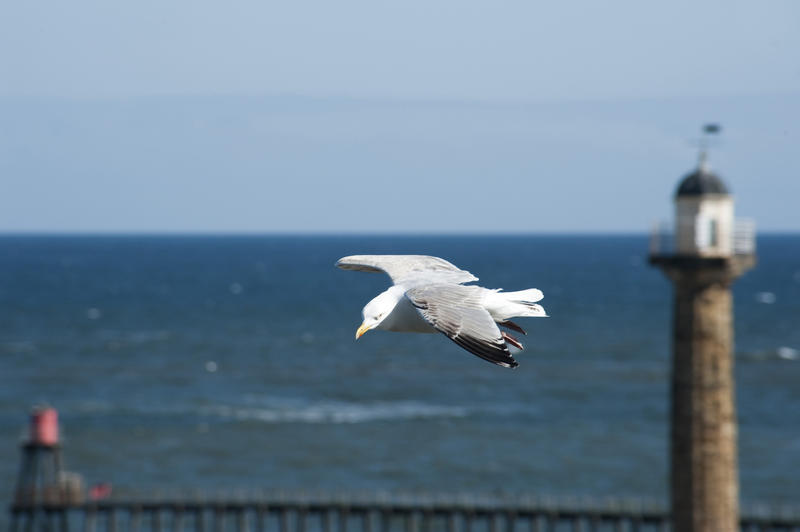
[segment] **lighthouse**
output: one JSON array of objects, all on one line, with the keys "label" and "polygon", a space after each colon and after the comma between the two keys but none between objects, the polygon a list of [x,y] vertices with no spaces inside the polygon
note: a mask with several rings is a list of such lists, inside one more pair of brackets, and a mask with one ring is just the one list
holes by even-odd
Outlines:
[{"label": "lighthouse", "polygon": [[[711,168],[705,143],[701,147],[697,166],[680,181],[674,195],[675,211],[673,238],[664,238],[660,232],[654,233],[649,262],[662,270],[673,285],[670,459],[670,499],[673,530],[689,532],[732,532],[738,530],[739,502],[737,450],[737,424],[733,370],[733,313],[731,283],[755,264],[754,223],[734,220],[734,201],[729,188]],[[718,127],[706,126],[705,133],[717,133]]]}]

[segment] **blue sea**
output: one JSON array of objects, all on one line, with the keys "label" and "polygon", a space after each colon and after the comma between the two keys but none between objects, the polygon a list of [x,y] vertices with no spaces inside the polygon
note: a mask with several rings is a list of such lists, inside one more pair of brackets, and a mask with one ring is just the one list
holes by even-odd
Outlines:
[{"label": "blue sea", "polygon": [[[1,236],[0,241],[0,501],[10,501],[19,465],[20,444],[31,405],[48,403],[60,411],[66,469],[83,474],[87,484],[110,482],[116,492],[252,489],[522,493],[559,496],[630,496],[666,500],[671,299],[673,289],[661,272],[648,265],[646,236]],[[742,500],[796,505],[800,492],[800,235],[765,235],[758,239],[758,266],[735,283],[736,368]],[[390,283],[385,275],[337,270],[333,263],[341,256],[363,253],[415,253],[441,256],[479,276],[481,285],[508,289],[541,288],[549,318],[518,320],[528,332],[517,370],[496,367],[464,351],[443,336],[371,332],[354,341],[362,306]]]}]

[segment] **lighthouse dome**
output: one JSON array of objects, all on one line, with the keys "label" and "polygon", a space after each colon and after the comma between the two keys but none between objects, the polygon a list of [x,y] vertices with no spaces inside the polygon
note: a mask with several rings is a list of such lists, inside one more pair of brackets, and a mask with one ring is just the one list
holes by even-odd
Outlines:
[{"label": "lighthouse dome", "polygon": [[676,197],[711,195],[729,195],[729,191],[721,179],[711,171],[705,161],[701,159],[701,162],[697,169],[684,177],[677,188]]}]

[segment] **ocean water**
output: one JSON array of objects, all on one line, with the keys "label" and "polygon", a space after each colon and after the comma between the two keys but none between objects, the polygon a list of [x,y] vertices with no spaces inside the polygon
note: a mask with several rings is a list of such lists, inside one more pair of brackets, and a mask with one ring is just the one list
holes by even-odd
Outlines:
[{"label": "ocean water", "polygon": [[[671,284],[647,262],[645,236],[160,236],[3,236],[0,245],[0,501],[10,501],[19,462],[19,445],[31,404],[50,403],[60,411],[66,467],[83,475],[88,483],[111,482],[117,493],[146,490],[179,491],[249,488],[369,491],[431,491],[666,498]],[[800,236],[766,236],[758,238],[759,265],[735,284],[736,368],[742,498],[746,500],[795,505],[800,496]],[[471,355],[442,336],[370,332],[355,342],[362,305],[389,285],[387,276],[337,270],[333,265],[340,256],[359,253],[418,253],[442,256],[479,276],[481,285],[508,289],[542,288],[549,319],[519,319],[528,332],[517,370],[501,369]]]}]

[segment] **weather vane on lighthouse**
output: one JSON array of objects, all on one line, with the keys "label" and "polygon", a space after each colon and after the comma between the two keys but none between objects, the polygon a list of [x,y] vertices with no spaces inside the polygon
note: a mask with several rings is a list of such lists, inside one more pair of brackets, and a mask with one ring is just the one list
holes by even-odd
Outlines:
[{"label": "weather vane on lighthouse", "polygon": [[721,126],[717,123],[706,123],[702,129],[702,134],[698,141],[699,155],[698,167],[708,170],[708,151],[712,145],[713,137],[721,133]]}]

